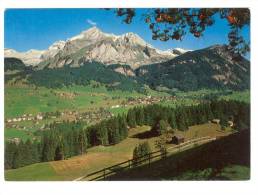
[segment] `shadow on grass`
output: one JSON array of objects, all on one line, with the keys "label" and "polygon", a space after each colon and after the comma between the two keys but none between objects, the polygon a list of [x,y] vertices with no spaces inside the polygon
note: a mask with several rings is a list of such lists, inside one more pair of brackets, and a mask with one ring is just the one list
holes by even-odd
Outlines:
[{"label": "shadow on grass", "polygon": [[157,137],[159,135],[157,133],[152,131],[153,130],[148,130],[150,131],[141,132],[143,133],[138,133],[130,137],[133,138],[144,139],[148,139],[153,137]]},{"label": "shadow on grass", "polygon": [[[142,180],[140,181],[147,180],[229,180],[230,178],[225,177],[221,175],[225,167],[233,165],[238,165],[246,167],[250,167],[250,130],[246,130],[241,132],[234,134],[228,136],[206,144],[172,155],[164,159],[159,160],[154,162],[150,165],[145,165],[132,169],[120,172],[107,178],[107,180]],[[250,178],[250,172],[248,178],[239,176],[238,180],[244,180]]]}]

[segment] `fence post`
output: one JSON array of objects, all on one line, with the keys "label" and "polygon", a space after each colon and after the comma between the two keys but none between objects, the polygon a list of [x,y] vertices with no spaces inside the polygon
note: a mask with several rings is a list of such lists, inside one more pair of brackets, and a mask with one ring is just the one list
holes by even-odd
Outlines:
[{"label": "fence post", "polygon": [[106,169],[103,169],[103,175],[105,181],[106,178]]},{"label": "fence post", "polygon": [[129,170],[131,167],[131,160],[128,161],[129,165]]},{"label": "fence post", "polygon": [[150,166],[151,160],[151,154],[148,155],[149,160],[148,158],[149,162],[149,166]]}]

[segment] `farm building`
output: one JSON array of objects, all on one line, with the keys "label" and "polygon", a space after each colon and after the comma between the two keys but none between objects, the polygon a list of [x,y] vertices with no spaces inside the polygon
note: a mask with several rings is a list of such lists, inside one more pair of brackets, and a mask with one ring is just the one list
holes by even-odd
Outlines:
[{"label": "farm building", "polygon": [[185,139],[184,138],[182,135],[176,135],[172,137],[171,142],[173,144],[178,144],[176,145],[183,143]]},{"label": "farm building", "polygon": [[228,121],[228,125],[231,127],[235,126],[234,125],[233,121]]},{"label": "farm building", "polygon": [[215,124],[219,124],[220,123],[220,119],[213,119],[211,122]]}]

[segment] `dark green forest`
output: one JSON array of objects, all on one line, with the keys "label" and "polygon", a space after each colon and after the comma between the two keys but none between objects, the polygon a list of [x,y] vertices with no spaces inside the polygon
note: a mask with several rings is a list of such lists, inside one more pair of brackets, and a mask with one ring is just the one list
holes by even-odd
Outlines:
[{"label": "dark green forest", "polygon": [[221,100],[221,101],[204,102],[198,105],[190,106],[181,106],[174,108],[153,104],[143,107],[135,107],[129,110],[127,115],[120,115],[91,126],[87,127],[83,121],[71,122],[53,123],[49,125],[50,130],[43,132],[40,142],[33,142],[29,140],[24,143],[22,141],[18,144],[7,142],[5,144],[5,169],[17,168],[38,162],[44,162],[65,159],[77,155],[87,153],[87,148],[98,145],[107,145],[116,144],[125,139],[128,135],[128,129],[134,127],[144,125],[152,126],[161,120],[166,121],[172,129],[178,129],[182,131],[187,131],[188,127],[194,125],[206,123],[215,118],[234,121],[235,126],[234,127],[235,130],[242,130],[250,127],[250,105],[242,102]]},{"label": "dark green forest", "polygon": [[65,66],[61,68],[54,68],[56,69],[47,68],[39,69],[35,68],[33,69],[25,66],[21,60],[14,58],[5,58],[5,71],[10,70],[18,70],[19,72],[12,74],[5,75],[5,83],[13,79],[17,80],[14,82],[18,82],[23,79],[26,79],[27,83],[37,86],[41,86],[49,88],[60,88],[65,86],[80,85],[84,86],[89,85],[92,80],[96,81],[106,86],[108,90],[113,90],[117,89],[125,91],[132,91],[134,90],[140,92],[144,90],[143,85],[132,78],[121,74],[114,71],[113,68],[122,65],[111,65],[108,67],[102,64],[97,62],[87,63],[82,66],[78,67],[73,67]]},{"label": "dark green forest", "polygon": [[[210,89],[224,89],[241,90],[250,88],[250,62],[246,59],[242,57],[238,62],[231,62],[225,57],[220,52],[227,54],[227,51],[224,47],[226,46],[221,46],[220,48],[216,48],[212,49],[212,47],[185,53],[171,60],[162,63],[154,64],[146,66],[142,66],[135,70],[137,76],[140,81],[147,84],[152,88],[155,89],[159,86],[163,86],[171,89],[175,88],[184,91],[191,91],[205,88]],[[213,75],[221,75],[225,76],[228,80],[227,82],[223,82],[223,80],[215,79]],[[227,78],[227,74],[232,75]]]},{"label": "dark green forest", "polygon": [[4,61],[4,70],[5,72],[9,70],[17,70],[24,71],[26,68],[25,64],[22,62],[23,61],[17,58],[5,58]]},{"label": "dark green forest", "polygon": [[[152,89],[156,90],[160,87],[164,87],[170,90],[174,89],[184,91],[190,91],[202,89],[221,89],[242,90],[250,88],[250,64],[248,60],[244,59],[238,64],[231,64],[226,60],[217,54],[206,49],[185,53],[169,61],[162,63],[143,66],[135,70],[131,69],[129,65],[121,65],[117,64],[106,66],[97,62],[88,62],[79,67],[73,67],[65,66],[61,68],[50,68],[46,67],[42,69],[27,67],[21,62],[23,61],[13,58],[5,58],[5,71],[10,70],[18,70],[17,73],[5,75],[5,83],[14,79],[18,82],[23,79],[29,84],[51,88],[60,88],[65,86],[78,85],[89,85],[91,80],[96,81],[106,86],[110,90],[114,90],[133,91],[144,92],[144,85],[148,85]],[[126,70],[130,70],[137,75],[133,77],[123,75],[113,70],[119,67],[122,67]],[[231,76],[225,80],[227,81],[215,79],[213,75],[219,75],[223,77],[228,74]],[[213,68],[218,65],[220,69]]]}]

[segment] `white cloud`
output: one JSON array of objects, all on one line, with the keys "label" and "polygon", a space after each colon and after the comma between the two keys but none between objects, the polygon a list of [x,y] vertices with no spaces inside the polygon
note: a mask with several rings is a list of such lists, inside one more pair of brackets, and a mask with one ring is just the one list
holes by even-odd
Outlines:
[{"label": "white cloud", "polygon": [[87,23],[93,26],[96,26],[97,24],[97,23],[89,19],[85,20],[87,21]]}]

